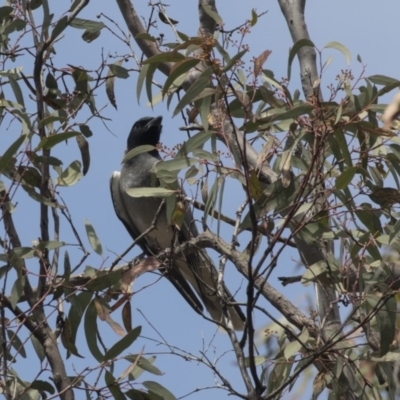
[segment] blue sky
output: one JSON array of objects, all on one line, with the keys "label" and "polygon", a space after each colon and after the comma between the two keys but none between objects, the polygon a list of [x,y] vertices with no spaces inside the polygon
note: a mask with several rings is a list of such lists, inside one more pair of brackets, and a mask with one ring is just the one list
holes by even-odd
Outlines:
[{"label": "blue sky", "polygon": [[[95,268],[106,267],[131,244],[131,239],[114,213],[109,193],[108,180],[112,172],[119,169],[129,131],[134,121],[145,115],[164,115],[163,143],[170,147],[185,140],[186,134],[178,130],[183,123],[180,117],[171,118],[172,112],[159,103],[153,109],[146,106],[147,100],[143,94],[139,105],[136,98],[136,73],[132,72],[128,79],[116,81],[115,91],[118,111],[108,103],[104,88],[100,89],[96,101],[98,108],[106,106],[102,113],[109,121],[92,120],[89,125],[94,134],[90,141],[91,165],[87,176],[73,187],[59,189],[70,210],[75,224],[88,248],[84,227],[85,217],[92,223],[103,245],[104,260],[92,253],[86,264]],[[144,290],[140,289],[157,281],[153,275],[140,277],[133,289],[138,292],[132,299],[134,326],[143,325],[142,338],[135,343],[131,351],[136,354],[143,346],[146,354],[160,353],[155,364],[165,373],[162,377],[143,376],[143,380],[157,380],[179,397],[199,388],[216,386],[212,372],[196,362],[188,362],[176,355],[171,355],[169,348],[154,341],[165,342],[199,356],[203,350],[210,360],[217,360],[217,367],[240,390],[244,390],[227,337],[215,330],[214,326],[193,312],[168,281],[163,279]],[[377,74],[399,77],[397,31],[399,5],[393,0],[378,2],[367,0],[308,0],[306,10],[306,19],[311,39],[320,50],[328,42],[339,41],[351,51],[353,75],[358,76],[362,68],[356,59],[358,53],[366,65],[366,76]],[[246,39],[250,47],[249,59],[267,49],[273,51],[265,66],[275,72],[276,79],[286,77],[288,55],[292,42],[277,1],[264,1],[223,0],[218,2],[218,10],[225,23],[225,29],[231,29],[251,17],[251,9],[255,8],[258,12],[269,10],[258,22]],[[129,51],[105,29],[97,40],[87,45],[80,37],[83,31],[68,28],[65,39],[59,44],[56,58],[58,66],[69,64],[92,69],[101,63],[101,53],[123,55]],[[312,291],[297,285],[284,288],[275,280],[276,276],[292,274],[296,269],[297,253],[290,252],[283,255],[271,282],[296,304],[303,304],[307,314],[307,305],[312,299]],[[15,220],[26,246],[39,235],[37,216],[39,204],[25,203],[22,190],[17,197],[19,204],[15,213]],[[179,21],[177,29],[191,36],[197,35],[197,2],[173,0],[167,10],[169,16]],[[349,68],[340,52],[330,49],[323,52],[323,60],[330,56],[334,58],[321,84],[323,90],[342,69]],[[57,147],[55,154],[64,160],[64,166],[80,157],[74,141]],[[227,268],[229,286],[233,292],[242,285],[238,298],[244,300],[244,285],[231,264]],[[101,3],[101,12],[109,16],[125,30],[124,22],[114,2]],[[0,133],[0,153],[4,151],[6,143],[14,141],[19,133],[16,124],[6,131],[4,124]],[[208,398],[225,399],[228,395],[222,390],[215,389],[193,393],[190,398],[196,400]],[[69,360],[79,370],[83,364],[92,363],[83,339],[76,345],[86,360]],[[92,2],[79,17],[95,20],[100,11],[98,2]],[[263,329],[271,323],[257,315],[255,324],[260,330],[260,353],[265,352],[262,343]],[[298,77],[298,69],[296,60],[293,64],[290,90],[301,89]],[[119,339],[106,324],[99,322],[108,344]],[[61,240],[74,242],[73,236],[63,219]],[[69,250],[72,265],[77,263],[83,255],[72,246]],[[147,2],[136,1],[139,15],[148,16]],[[167,25],[158,24],[165,35],[165,42],[174,39]],[[228,193],[226,206],[234,209],[236,193]],[[140,249],[134,249],[126,260],[138,255]],[[229,239],[232,231],[227,229],[222,232]],[[27,74],[32,73],[32,66],[26,66]],[[27,213],[24,204],[34,207]],[[136,68],[131,61],[125,68]],[[286,394],[285,399],[294,398],[292,394]],[[155,329],[143,318],[142,312]],[[165,78],[158,76],[160,83]]]}]

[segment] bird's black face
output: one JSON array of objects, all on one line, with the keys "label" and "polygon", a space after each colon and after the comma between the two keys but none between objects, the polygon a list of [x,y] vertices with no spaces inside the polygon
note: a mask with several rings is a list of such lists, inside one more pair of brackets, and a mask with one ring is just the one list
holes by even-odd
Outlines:
[{"label": "bird's black face", "polygon": [[127,148],[128,151],[136,147],[143,145],[151,145],[156,146],[160,139],[161,132],[162,128],[162,116],[154,117],[144,117],[135,122],[128,137]]}]

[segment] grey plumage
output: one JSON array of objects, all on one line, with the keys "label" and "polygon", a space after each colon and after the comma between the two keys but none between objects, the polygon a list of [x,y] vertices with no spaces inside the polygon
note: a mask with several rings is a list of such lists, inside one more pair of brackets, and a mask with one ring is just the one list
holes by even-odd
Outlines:
[{"label": "grey plumage", "polygon": [[[156,163],[161,160],[157,150],[139,154],[123,163],[121,172],[114,172],[111,178],[110,187],[115,212],[134,240],[150,227],[157,212],[162,202],[162,198],[148,197],[131,197],[125,191],[130,188],[149,187],[154,186],[154,178],[150,172]],[[195,291],[202,301],[213,319],[219,322],[223,322],[223,302],[217,294],[217,282],[218,274],[211,260],[203,250],[199,249],[194,252],[186,253],[174,258],[170,266],[165,267],[165,275],[193,308],[200,313],[203,309],[202,305],[194,291]],[[149,233],[139,241],[139,245],[147,255],[156,255],[164,249],[173,247],[177,243],[182,243],[198,235],[193,216],[190,210],[186,210],[184,221],[179,232],[168,224],[164,205],[157,221],[157,228]],[[141,145],[152,145],[156,146],[160,138],[162,127],[162,117],[145,117],[135,122],[128,138],[127,152]],[[236,330],[241,330],[244,326],[245,317],[238,306],[229,306],[228,311]],[[228,301],[234,301],[228,290],[225,288],[225,296]]]}]

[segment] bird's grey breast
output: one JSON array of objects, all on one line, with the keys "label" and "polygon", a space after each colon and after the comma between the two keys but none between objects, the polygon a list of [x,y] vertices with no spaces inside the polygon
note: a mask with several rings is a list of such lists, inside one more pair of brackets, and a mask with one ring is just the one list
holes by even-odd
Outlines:
[{"label": "bird's grey breast", "polygon": [[[152,156],[147,153],[143,153],[123,164],[120,179],[120,189],[124,196],[124,201],[136,227],[139,232],[144,232],[152,225],[155,216],[161,205],[163,199],[152,197],[132,197],[126,194],[126,189],[154,186],[154,177],[152,177],[151,169],[160,160]],[[165,205],[156,222],[156,229],[150,232],[146,237],[147,245],[151,251],[156,252],[167,247],[171,247],[172,230],[168,225],[165,212]]]}]

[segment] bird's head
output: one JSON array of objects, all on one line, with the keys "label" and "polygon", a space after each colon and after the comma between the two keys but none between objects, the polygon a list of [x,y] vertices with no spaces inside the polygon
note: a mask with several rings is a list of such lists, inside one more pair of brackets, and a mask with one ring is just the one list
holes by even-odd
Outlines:
[{"label": "bird's head", "polygon": [[127,151],[131,150],[136,147],[143,145],[152,145],[156,146],[160,139],[161,132],[162,128],[162,116],[154,117],[144,117],[135,122],[132,128],[128,138],[127,145]]}]

